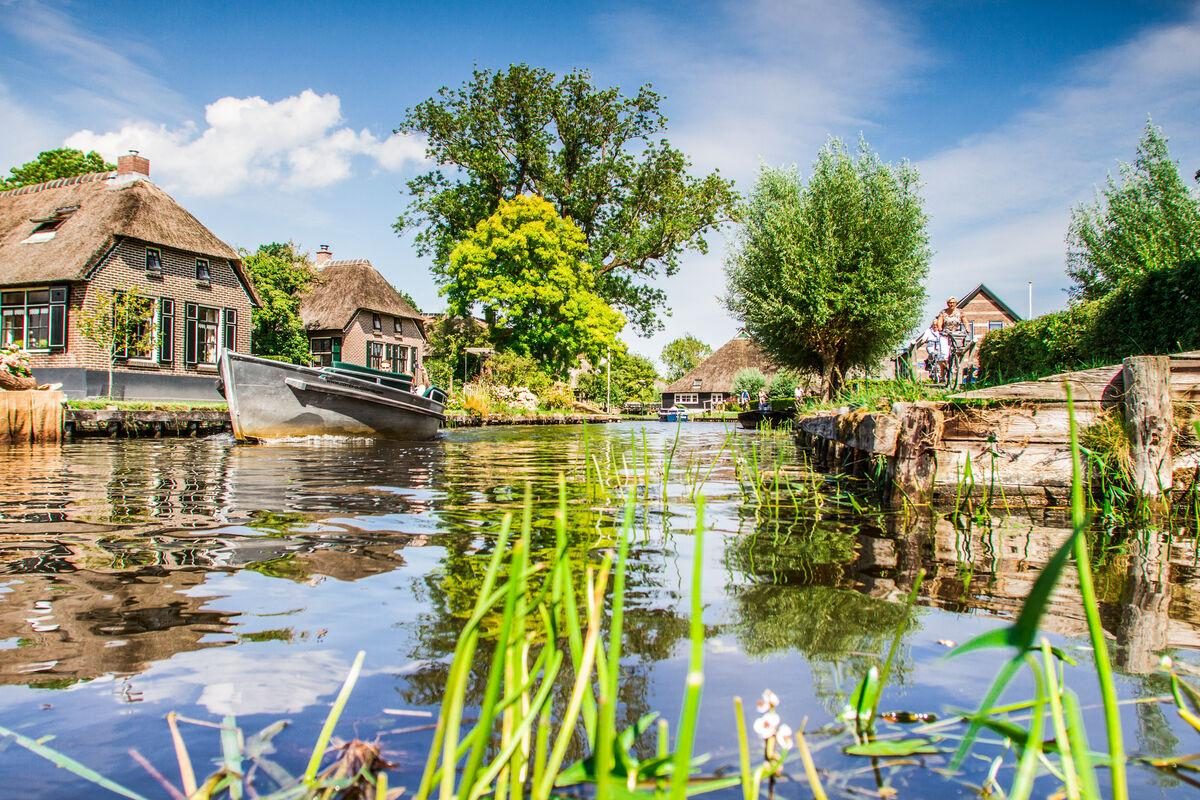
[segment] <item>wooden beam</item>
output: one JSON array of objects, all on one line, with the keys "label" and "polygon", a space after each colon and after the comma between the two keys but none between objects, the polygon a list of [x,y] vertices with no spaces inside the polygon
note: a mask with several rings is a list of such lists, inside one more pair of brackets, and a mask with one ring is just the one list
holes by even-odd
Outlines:
[{"label": "wooden beam", "polygon": [[1171,488],[1173,479],[1172,449],[1173,423],[1173,411],[1171,393],[1171,362],[1167,356],[1138,356],[1125,359],[1123,365],[1125,425],[1131,446],[1132,476],[1135,488],[1145,497],[1154,497]]}]

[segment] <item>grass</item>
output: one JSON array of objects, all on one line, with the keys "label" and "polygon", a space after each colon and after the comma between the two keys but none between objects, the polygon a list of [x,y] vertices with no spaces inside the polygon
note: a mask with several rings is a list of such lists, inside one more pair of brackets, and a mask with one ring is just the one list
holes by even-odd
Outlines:
[{"label": "grass", "polygon": [[66,400],[67,409],[86,410],[101,410],[114,409],[122,411],[154,411],[177,412],[200,411],[217,411],[224,412],[229,409],[225,401],[166,401],[144,400],[113,400],[97,398],[87,399]]}]

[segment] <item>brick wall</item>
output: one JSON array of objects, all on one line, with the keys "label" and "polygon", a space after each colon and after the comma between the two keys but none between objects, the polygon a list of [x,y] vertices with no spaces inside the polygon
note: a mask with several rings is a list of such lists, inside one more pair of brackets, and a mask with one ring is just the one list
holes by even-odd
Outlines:
[{"label": "brick wall", "polygon": [[987,333],[991,322],[1001,322],[1006,327],[1013,324],[1014,320],[988,297],[981,292],[971,299],[969,303],[962,307],[963,316],[968,325],[974,323],[974,332],[977,342],[982,340]]},{"label": "brick wall", "polygon": [[147,244],[123,239],[102,261],[93,273],[89,282],[71,284],[67,320],[67,348],[63,351],[32,355],[32,368],[81,367],[95,369],[107,369],[107,359],[98,347],[81,336],[77,323],[80,307],[93,308],[100,292],[136,286],[142,295],[157,299],[166,297],[175,301],[174,334],[174,359],[172,363],[158,363],[156,348],[153,363],[117,361],[117,370],[150,371],[163,374],[195,374],[208,372],[203,366],[184,364],[186,302],[220,309],[229,308],[237,312],[237,352],[250,352],[252,304],[228,261],[209,258],[211,281],[207,286],[196,279],[196,255],[159,246],[162,265],[162,275],[149,273],[145,270]]},{"label": "brick wall", "polygon": [[[381,331],[373,331],[373,312],[359,310],[342,336],[342,360],[350,363],[366,365],[367,342],[377,342],[416,348],[416,357],[419,370],[423,361],[425,340],[421,335],[416,322],[410,319],[396,318],[381,313]],[[394,325],[396,319],[400,319],[402,332],[396,332]]]}]

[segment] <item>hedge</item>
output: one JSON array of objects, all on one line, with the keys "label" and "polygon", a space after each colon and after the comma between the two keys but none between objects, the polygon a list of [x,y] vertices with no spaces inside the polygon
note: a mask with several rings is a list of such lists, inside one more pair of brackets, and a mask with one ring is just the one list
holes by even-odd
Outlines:
[{"label": "hedge", "polygon": [[1033,378],[1087,366],[1115,363],[1130,355],[1165,354],[1200,348],[1200,262],[1191,261],[1172,269],[1148,273],[1095,301],[1079,303],[1065,310],[1022,322],[989,334],[981,344],[979,356],[981,371],[990,380],[1013,380]]}]

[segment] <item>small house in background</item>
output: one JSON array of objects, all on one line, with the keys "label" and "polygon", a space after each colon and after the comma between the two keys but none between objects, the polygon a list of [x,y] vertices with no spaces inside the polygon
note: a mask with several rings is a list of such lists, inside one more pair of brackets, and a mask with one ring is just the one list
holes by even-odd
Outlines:
[{"label": "small house in background", "polygon": [[[86,174],[0,192],[0,345],[19,344],[30,353],[34,378],[45,383],[61,383],[67,397],[108,396],[127,399],[222,399],[216,388],[217,355],[220,348],[251,352],[251,311],[258,301],[237,253],[149,179],[150,161],[134,152],[119,157],[117,171]],[[144,324],[151,336],[143,352],[123,352],[114,366],[113,386],[108,386],[108,355],[80,334],[79,319],[83,310],[95,308],[102,293],[133,287],[148,300]]]},{"label": "small house in background", "polygon": [[426,382],[422,367],[426,341],[425,320],[367,259],[334,260],[328,246],[322,245],[315,256],[317,279],[301,300],[300,315],[308,336],[312,363],[317,366],[327,366],[336,360],[390,372],[413,375],[418,383]]},{"label": "small house in background", "polygon": [[738,372],[747,368],[758,368],[769,380],[778,370],[755,343],[748,338],[740,336],[729,341],[688,373],[666,386],[662,393],[662,409],[679,405],[692,409],[708,410],[734,400],[733,381]]},{"label": "small house in background", "polygon": [[962,310],[962,314],[976,341],[977,345],[990,331],[1003,329],[1023,319],[982,282],[970,292],[959,299],[959,306]]}]

